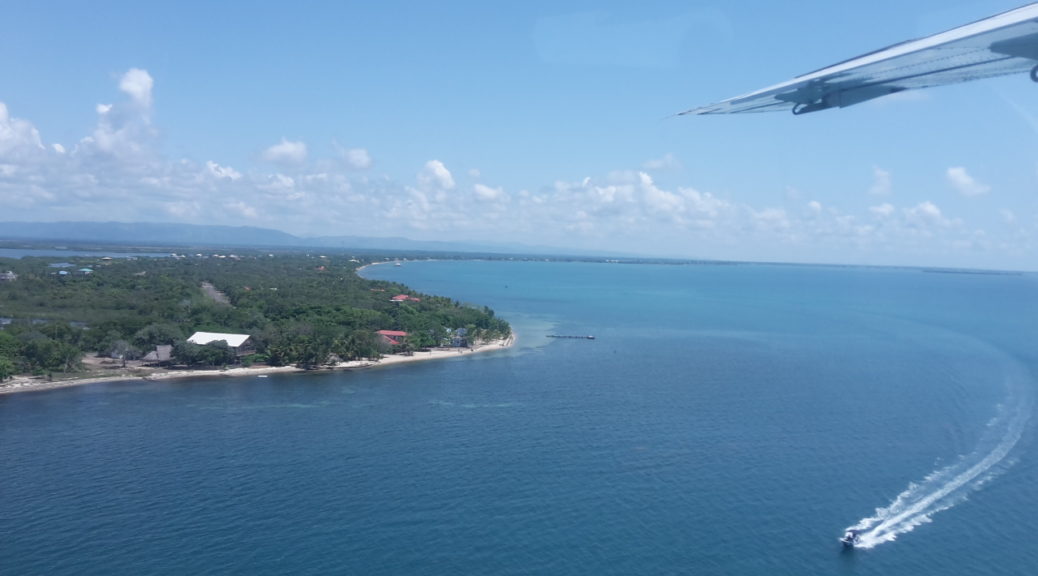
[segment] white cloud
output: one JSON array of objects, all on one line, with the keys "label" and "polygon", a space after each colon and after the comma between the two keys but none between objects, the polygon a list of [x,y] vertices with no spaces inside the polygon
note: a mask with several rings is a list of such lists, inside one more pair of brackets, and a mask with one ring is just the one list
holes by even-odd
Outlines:
[{"label": "white cloud", "polygon": [[643,163],[642,167],[647,170],[657,171],[658,170],[681,168],[681,164],[671,153],[667,153],[663,157],[656,159],[651,159]]},{"label": "white cloud", "polygon": [[945,217],[939,207],[935,204],[929,201],[924,201],[914,207],[904,210],[905,224],[912,229],[927,235],[933,235],[936,229],[941,228],[946,228],[957,225],[958,222]]},{"label": "white cloud", "polygon": [[131,100],[113,104],[98,104],[95,108],[98,117],[97,125],[91,135],[82,138],[72,153],[81,158],[90,157],[97,161],[112,160],[122,164],[122,169],[133,170],[152,160],[155,154],[153,147],[157,134],[151,125],[151,95],[153,80],[146,70],[133,68],[126,72],[120,80],[120,90],[129,96]]},{"label": "white cloud", "polygon": [[895,207],[888,203],[884,203],[879,205],[870,207],[869,211],[879,217],[888,217],[892,215],[895,211]]},{"label": "white cloud", "polygon": [[[30,121],[12,118],[0,103],[0,205],[22,219],[152,220],[156,217],[217,225],[243,222],[307,234],[335,234],[345,230],[362,235],[396,234],[427,239],[445,235],[471,240],[536,238],[538,244],[711,258],[890,262],[934,262],[931,255],[1000,249],[1023,262],[1032,261],[1038,229],[1029,205],[1006,205],[1001,219],[1008,223],[986,232],[949,216],[931,201],[898,208],[890,203],[840,210],[856,203],[841,196],[800,193],[790,187],[782,208],[769,207],[735,187],[720,196],[688,186],[656,181],[646,165],[667,166],[667,156],[638,168],[596,172],[586,176],[558,175],[556,182],[535,180],[497,186],[482,184],[478,170],[468,169],[463,193],[449,193],[459,185],[443,162],[433,159],[421,166],[416,181],[404,182],[384,173],[377,176],[362,171],[372,163],[365,148],[335,148],[330,157],[308,163],[305,143],[283,140],[264,153],[265,158],[284,164],[275,170],[238,170],[214,160],[199,162],[161,157],[149,119],[153,81],[127,75],[119,87],[126,96],[113,104],[99,105],[97,129],[69,150],[57,144],[45,144]],[[889,194],[890,173],[873,166],[872,194]],[[982,187],[964,171],[949,170],[949,179]]]},{"label": "white cloud", "polygon": [[161,204],[162,209],[169,215],[180,220],[190,220],[199,216],[202,211],[202,207],[198,202],[186,201],[175,201]]},{"label": "white cloud", "polygon": [[369,168],[373,165],[373,161],[368,151],[363,148],[353,148],[342,151],[342,155],[343,159],[349,167],[360,170],[364,170]]},{"label": "white cloud", "polygon": [[919,204],[915,207],[909,210],[910,213],[914,215],[920,215],[930,220],[939,221],[942,219],[942,214],[939,208],[931,202],[926,201]]},{"label": "white cloud", "polygon": [[218,179],[225,179],[233,181],[241,180],[242,176],[243,175],[231,167],[220,166],[220,165],[212,161],[207,161],[206,168],[211,175]]},{"label": "white cloud", "polygon": [[121,78],[119,87],[121,91],[131,96],[134,102],[141,106],[150,108],[152,101],[152,96],[153,80],[149,73],[145,70],[136,68],[131,68]]},{"label": "white cloud", "polygon": [[678,218],[685,208],[683,198],[678,194],[658,188],[647,173],[641,172],[638,175],[638,189],[647,208],[651,212],[661,215]]},{"label": "white cloud", "polygon": [[433,187],[445,190],[449,190],[455,188],[455,182],[450,172],[442,162],[438,160],[429,160],[417,176],[419,183],[425,187]]},{"label": "white cloud", "polygon": [[780,230],[791,228],[791,223],[784,209],[773,208],[766,208],[759,211],[751,209],[752,220],[760,229]]},{"label": "white cloud", "polygon": [[691,188],[680,188],[679,191],[686,200],[688,209],[695,213],[698,218],[717,218],[724,212],[731,211],[733,207],[726,201],[719,199],[708,193],[703,193]]},{"label": "white cloud", "polygon": [[990,187],[976,180],[968,173],[964,167],[958,166],[948,168],[946,175],[949,182],[961,195],[969,197],[977,196],[985,194],[990,191]]},{"label": "white cloud", "polygon": [[[574,214],[585,214],[594,219],[595,225],[582,225],[572,229],[577,232],[613,238],[626,237],[637,242],[648,236],[657,237],[667,229],[672,234],[680,234],[690,230],[702,231],[718,228],[718,219],[734,213],[734,208],[728,203],[689,187],[666,189],[657,185],[648,173],[635,171],[612,171],[601,184],[588,176],[578,182],[556,181],[548,194],[519,193],[519,205],[531,214],[530,219],[549,221],[569,219]],[[546,230],[542,227],[530,229],[535,233],[544,234]]]},{"label": "white cloud", "polygon": [[246,218],[251,219],[256,219],[258,215],[256,208],[242,201],[237,201],[233,202],[224,203],[225,208]]},{"label": "white cloud", "polygon": [[265,190],[275,192],[286,192],[295,189],[295,180],[292,178],[283,174],[277,173],[276,174],[268,175],[265,181],[259,184],[259,188]]},{"label": "white cloud", "polygon": [[5,104],[0,101],[0,160],[29,153],[35,153],[45,150],[38,131],[29,121],[11,117]]},{"label": "white cloud", "polygon": [[473,186],[473,189],[477,197],[482,200],[490,201],[502,199],[506,197],[504,190],[501,187],[495,188],[478,183]]},{"label": "white cloud", "polygon": [[301,141],[292,141],[282,138],[281,142],[270,147],[265,150],[262,155],[263,159],[269,162],[284,164],[301,164],[306,160],[307,154],[307,147],[305,143]]},{"label": "white cloud", "polygon": [[878,167],[873,167],[873,182],[869,190],[869,195],[885,196],[890,194],[892,190],[892,181],[890,172],[889,172]]}]

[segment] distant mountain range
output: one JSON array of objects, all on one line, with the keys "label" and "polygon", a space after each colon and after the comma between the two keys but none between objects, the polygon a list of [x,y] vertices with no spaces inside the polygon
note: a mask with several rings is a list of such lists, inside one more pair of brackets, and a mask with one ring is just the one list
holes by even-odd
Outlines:
[{"label": "distant mountain range", "polygon": [[570,250],[540,246],[454,241],[420,241],[399,237],[368,237],[344,236],[300,237],[277,230],[255,227],[157,223],[99,222],[0,222],[0,241],[21,241],[75,243],[125,244],[137,246],[232,247],[280,248],[329,248],[371,251],[403,251],[520,254],[559,254],[593,256],[617,256],[613,253]]},{"label": "distant mountain range", "polygon": [[277,230],[249,227],[216,226],[160,223],[88,222],[1,222],[0,227],[0,240],[29,240],[36,241],[110,243],[150,246],[179,246],[184,245],[207,246],[286,246],[299,245],[300,238]]}]

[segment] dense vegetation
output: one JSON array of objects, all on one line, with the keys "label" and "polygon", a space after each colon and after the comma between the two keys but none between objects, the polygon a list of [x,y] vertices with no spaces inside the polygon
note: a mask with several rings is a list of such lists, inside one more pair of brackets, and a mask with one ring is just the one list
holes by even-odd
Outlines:
[{"label": "dense vegetation", "polygon": [[[394,348],[407,351],[447,344],[453,335],[465,334],[469,342],[508,336],[511,327],[489,309],[463,305],[447,298],[417,294],[400,284],[362,279],[354,271],[365,262],[345,256],[257,255],[123,259],[67,258],[68,267],[56,267],[60,260],[47,258],[0,259],[0,273],[13,271],[18,279],[0,280],[0,380],[16,373],[44,373],[76,370],[84,353],[134,360],[161,345],[173,345],[174,363],[184,365],[223,365],[237,360],[223,341],[202,347],[185,341],[195,331],[248,334],[257,352],[242,361],[311,367],[342,359],[376,358],[389,349],[376,330],[406,331],[409,335]],[[391,298],[403,294],[412,298],[397,303]]]}]

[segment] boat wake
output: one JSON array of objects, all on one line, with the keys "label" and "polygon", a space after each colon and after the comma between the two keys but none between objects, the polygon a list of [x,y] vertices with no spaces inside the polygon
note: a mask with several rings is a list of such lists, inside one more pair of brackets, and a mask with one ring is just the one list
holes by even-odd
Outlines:
[{"label": "boat wake", "polygon": [[1033,393],[1026,370],[1015,361],[1007,358],[1010,371],[1006,375],[1008,398],[998,408],[998,415],[989,422],[986,430],[974,451],[959,458],[957,462],[933,472],[920,482],[912,483],[887,506],[877,509],[873,515],[862,519],[846,529],[858,531],[859,536],[854,548],[872,548],[881,544],[894,541],[898,536],[929,522],[936,513],[946,510],[967,499],[970,494],[1006,469],[1013,462],[1007,458],[1020,439],[1032,411]]}]

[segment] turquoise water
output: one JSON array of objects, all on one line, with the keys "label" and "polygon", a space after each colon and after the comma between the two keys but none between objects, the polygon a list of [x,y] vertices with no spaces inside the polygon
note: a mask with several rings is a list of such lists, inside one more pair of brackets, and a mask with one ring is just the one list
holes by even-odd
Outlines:
[{"label": "turquoise water", "polygon": [[[1038,457],[1034,436],[1038,285],[1034,276],[943,274],[915,270],[768,266],[662,266],[509,262],[410,262],[401,267],[369,267],[364,275],[401,281],[419,290],[492,307],[516,326],[520,344],[509,351],[361,372],[181,382],[108,384],[0,397],[0,573],[7,574],[885,574],[1008,574],[1033,572],[1038,553],[1029,536],[1038,526]],[[867,549],[843,551],[836,539],[849,525],[863,528]],[[548,334],[595,334],[594,341],[549,339]]]}]

